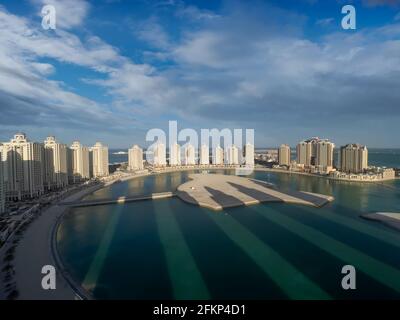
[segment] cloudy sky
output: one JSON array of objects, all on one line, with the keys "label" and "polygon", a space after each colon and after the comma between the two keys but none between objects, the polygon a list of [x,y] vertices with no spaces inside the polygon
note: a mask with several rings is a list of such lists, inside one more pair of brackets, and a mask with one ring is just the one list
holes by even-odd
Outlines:
[{"label": "cloudy sky", "polygon": [[[76,138],[88,145],[100,140],[112,147],[122,148],[137,143],[143,145],[146,132],[152,128],[167,128],[169,120],[178,120],[178,128],[254,128],[257,147],[275,146],[285,142],[294,145],[298,141],[311,136],[328,137],[338,145],[353,142],[362,143],[372,147],[400,147],[400,0],[369,0],[359,1],[325,0],[269,1],[199,1],[165,0],[158,2],[151,0],[99,0],[95,1],[73,0],[0,0],[0,141],[6,141],[17,131],[25,131],[31,140],[41,141],[48,135],[54,135],[67,144]],[[341,7],[349,2],[355,6],[357,14],[357,30],[341,29]],[[42,29],[41,9],[47,3],[56,7],[57,30]]]}]

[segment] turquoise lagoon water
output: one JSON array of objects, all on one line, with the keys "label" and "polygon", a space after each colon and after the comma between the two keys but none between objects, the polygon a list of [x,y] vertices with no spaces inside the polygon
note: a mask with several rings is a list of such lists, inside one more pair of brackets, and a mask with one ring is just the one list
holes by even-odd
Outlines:
[{"label": "turquoise lagoon water", "polygon": [[[400,180],[379,184],[363,184],[333,181],[316,177],[261,172],[257,172],[252,177],[274,183],[282,189],[293,189],[333,195],[336,200],[325,207],[319,208],[274,203],[228,209],[222,212],[216,212],[185,203],[176,198],[123,204],[73,209],[63,220],[57,232],[58,250],[66,269],[77,282],[99,299],[321,299],[400,298],[400,233],[374,222],[364,220],[358,216],[366,212],[385,211],[400,212]],[[107,198],[173,190],[188,178],[187,171],[140,178],[120,183],[96,192],[86,199]],[[341,286],[341,268],[349,263],[357,269],[356,290],[343,290]]]}]

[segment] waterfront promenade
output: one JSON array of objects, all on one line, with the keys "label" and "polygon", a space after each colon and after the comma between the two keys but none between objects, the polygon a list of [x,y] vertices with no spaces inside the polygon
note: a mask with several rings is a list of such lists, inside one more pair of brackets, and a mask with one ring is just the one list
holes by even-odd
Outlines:
[{"label": "waterfront promenade", "polygon": [[[74,287],[73,283],[68,281],[68,274],[63,274],[65,270],[60,269],[53,251],[54,250],[53,243],[55,228],[59,220],[68,209],[66,206],[53,205],[38,216],[23,234],[16,248],[15,255],[15,259],[11,262],[15,269],[14,279],[18,293],[18,299],[27,300],[39,299],[48,300],[72,300],[81,298],[77,293],[78,287]],[[56,290],[46,290],[42,289],[41,282],[44,275],[40,273],[44,265],[53,265],[56,269]],[[68,197],[66,201],[75,201],[103,187],[105,185],[95,185],[79,191]],[[12,244],[12,238],[3,247],[0,254],[0,258],[3,262],[3,256],[6,251]],[[0,289],[0,299],[5,299],[7,295]]]}]

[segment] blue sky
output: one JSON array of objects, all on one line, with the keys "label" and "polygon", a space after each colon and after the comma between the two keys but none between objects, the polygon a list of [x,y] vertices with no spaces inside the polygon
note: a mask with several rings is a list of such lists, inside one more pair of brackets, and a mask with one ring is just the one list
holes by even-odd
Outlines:
[{"label": "blue sky", "polygon": [[[34,0],[16,1],[2,0],[0,4],[0,141],[6,141],[17,131],[25,131],[30,139],[40,141],[50,134],[68,144],[77,139],[89,146],[99,139],[111,147],[124,148],[136,143],[143,145],[146,133],[151,128],[168,128],[168,120],[177,120],[179,128],[254,128],[256,146],[276,146],[282,143],[294,145],[300,140],[313,136],[328,137],[338,145],[354,142],[362,143],[372,147],[400,147],[399,121],[400,117],[400,0],[374,0],[346,1],[339,0],[251,1],[115,0]],[[46,4],[54,4],[57,14],[57,30],[44,30],[41,26],[40,10]],[[341,29],[341,7],[346,4],[354,4],[357,15],[357,30]]]}]

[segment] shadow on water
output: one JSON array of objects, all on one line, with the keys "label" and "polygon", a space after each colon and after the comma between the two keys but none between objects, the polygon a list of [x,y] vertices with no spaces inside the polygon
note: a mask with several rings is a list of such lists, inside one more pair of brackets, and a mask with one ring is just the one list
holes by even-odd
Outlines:
[{"label": "shadow on water", "polygon": [[[99,290],[95,290],[94,294],[96,298],[129,299],[172,299],[173,296],[163,252],[162,244],[158,235],[153,203],[150,201],[139,205],[134,203],[126,204],[123,207],[123,212],[120,220],[118,224],[118,229],[113,238],[108,252],[106,258],[106,262],[100,275],[98,282]],[[126,224],[130,228],[125,228]]]},{"label": "shadow on water", "polygon": [[[384,238],[386,236],[399,239],[400,246],[400,233],[396,233],[386,228],[382,228],[377,224],[365,220],[359,217],[355,218],[348,218],[347,225],[335,222],[334,215],[323,208],[311,208],[296,206],[295,209],[285,206],[280,209],[281,214],[288,216],[303,224],[320,231],[329,236],[362,252],[367,251],[369,256],[373,257],[398,269],[400,265],[400,255],[392,253],[399,251],[399,247],[391,244],[389,241],[383,241],[374,236],[375,233],[380,232]],[[359,231],[352,227],[353,220],[367,226],[372,226],[374,233],[368,234]],[[346,217],[343,213],[341,216]],[[333,218],[329,219],[332,214]],[[324,212],[326,217],[324,219]]]},{"label": "shadow on water", "polygon": [[276,185],[272,183],[265,181],[263,181],[255,180],[253,178],[252,182],[263,187],[271,188],[272,189],[276,189]]},{"label": "shadow on water", "polygon": [[191,205],[198,206],[199,204],[199,202],[193,197],[188,193],[185,191],[178,190],[175,192],[181,200],[187,202],[189,204],[193,204]]},{"label": "shadow on water", "polygon": [[318,206],[324,205],[326,203],[326,199],[317,195],[309,194],[304,192],[296,191],[292,191],[288,192],[289,195],[312,203]]},{"label": "shadow on water", "polygon": [[287,297],[281,290],[248,256],[244,251],[240,248],[225,234],[220,229],[212,220],[208,214],[219,216],[223,218],[224,213],[216,212],[203,208],[190,206],[177,199],[172,199],[169,203],[179,224],[187,244],[199,269],[209,288],[210,294],[213,299],[287,299]]},{"label": "shadow on water", "polygon": [[207,286],[195,261],[182,233],[180,226],[176,220],[175,215],[168,201],[162,200],[153,202],[156,210],[155,214],[157,223],[158,235],[162,243],[164,256],[167,264],[170,281],[172,285],[175,299],[189,299],[204,300],[210,298]]},{"label": "shadow on water", "polygon": [[[255,262],[254,253],[262,252],[262,245],[255,250],[253,244],[258,242],[248,234],[252,234],[261,242],[275,251],[296,269],[335,298],[399,298],[399,293],[382,284],[397,280],[389,276],[382,280],[388,267],[399,268],[400,262],[397,246],[368,235],[362,225],[351,222],[362,221],[358,216],[363,208],[371,210],[380,206],[385,209],[398,208],[399,192],[395,194],[388,188],[370,186],[366,187],[331,183],[306,177],[297,178],[257,173],[256,178],[274,182],[281,188],[280,183],[287,183],[282,189],[301,190],[335,195],[336,201],[320,209],[277,203],[262,204],[249,207],[232,208],[221,213],[190,205],[178,199],[161,200],[164,204],[156,208],[153,201],[126,204],[122,206],[122,212],[96,284],[95,294],[97,298],[124,299],[173,299],[174,294],[163,245],[159,233],[156,214],[162,214],[167,209],[173,216],[179,229],[212,298],[227,299],[286,299],[289,295]],[[111,206],[73,209],[72,213],[64,218],[58,233],[59,252],[66,267],[77,280],[83,279],[95,255],[115,207]],[[166,175],[157,181],[151,176],[130,185],[122,183],[107,191],[117,195],[124,195],[153,192],[171,191],[170,187],[188,178],[184,174],[170,178]],[[357,272],[357,290],[342,291],[340,284],[342,277],[341,266],[354,262]],[[216,198],[238,202],[236,198],[211,188],[207,191]],[[373,258],[375,266],[384,264],[382,269],[372,270],[370,266],[363,268],[370,276],[358,269],[357,262],[365,264]],[[377,231],[388,232],[385,228],[371,222],[364,222],[368,226],[376,226]],[[265,259],[265,266],[277,265],[278,260],[272,261]],[[243,193],[252,191],[235,185]],[[351,259],[351,251],[357,256],[358,261]],[[369,259],[360,259],[360,253],[367,255]],[[220,228],[226,225],[233,227],[229,230]],[[186,278],[191,281],[190,274],[183,273]],[[388,190],[382,194],[378,190]]]},{"label": "shadow on water", "polygon": [[[265,204],[252,207],[248,207],[241,212],[228,210],[231,215],[255,234],[266,243],[273,247],[286,259],[323,289],[337,299],[350,299],[377,298],[382,294],[386,297],[398,298],[399,294],[368,276],[360,271],[357,274],[357,290],[351,291],[346,291],[341,288],[341,281],[343,277],[341,273],[341,268],[349,263],[333,255],[331,251],[324,250],[315,245],[311,242],[292,232],[290,228],[286,228],[267,218],[274,216],[279,218],[282,213],[282,208],[286,206],[289,210],[297,207],[281,205],[283,204]],[[264,216],[260,215],[261,211]]]}]

